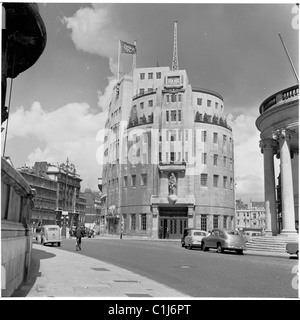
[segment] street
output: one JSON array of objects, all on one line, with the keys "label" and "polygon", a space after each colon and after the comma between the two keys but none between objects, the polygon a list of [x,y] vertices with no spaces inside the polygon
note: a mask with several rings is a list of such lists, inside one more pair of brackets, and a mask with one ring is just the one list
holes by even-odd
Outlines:
[{"label": "street", "polygon": [[[168,286],[194,297],[202,297],[281,298],[298,298],[298,292],[295,288],[298,260],[291,258],[252,255],[246,253],[241,256],[231,253],[218,254],[213,250],[206,252],[198,250],[188,250],[181,247],[180,242],[174,242],[109,239],[96,239],[82,238],[82,251],[76,253],[104,261],[129,270]],[[75,251],[75,239],[63,239],[62,247],[56,250]]]}]

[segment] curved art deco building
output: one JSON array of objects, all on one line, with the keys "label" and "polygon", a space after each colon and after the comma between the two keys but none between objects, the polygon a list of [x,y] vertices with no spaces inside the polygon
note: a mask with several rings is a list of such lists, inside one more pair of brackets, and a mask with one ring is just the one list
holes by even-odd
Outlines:
[{"label": "curved art deco building", "polygon": [[135,68],[131,75],[126,75],[118,81],[114,89],[109,109],[104,142],[104,162],[102,178],[102,216],[108,233],[121,233],[156,238],[181,238],[184,227],[196,227],[207,231],[217,227],[234,227],[235,200],[234,193],[234,156],[232,130],[227,124],[224,112],[224,102],[222,96],[214,91],[192,87],[185,70],[172,70],[168,67],[156,67],[154,68]]},{"label": "curved art deco building", "polygon": [[[295,85],[275,93],[263,101],[259,108],[260,115],[256,121],[256,126],[261,133],[260,147],[264,157],[264,167],[266,223],[266,234],[273,235],[281,234],[291,236],[297,234],[299,226],[299,187],[298,183],[299,171],[299,85]],[[274,166],[274,156],[280,159],[280,173],[277,186],[276,186]]]}]

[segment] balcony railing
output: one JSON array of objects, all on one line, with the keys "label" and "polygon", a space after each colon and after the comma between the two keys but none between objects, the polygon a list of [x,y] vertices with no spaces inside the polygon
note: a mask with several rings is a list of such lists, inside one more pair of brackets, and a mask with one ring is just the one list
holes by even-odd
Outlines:
[{"label": "balcony railing", "polygon": [[260,106],[259,109],[260,114],[264,113],[265,112],[269,109],[275,105],[280,103],[281,102],[287,102],[287,100],[291,99],[298,96],[299,94],[299,85],[296,85],[280,91],[272,95],[265,100],[263,102]]}]

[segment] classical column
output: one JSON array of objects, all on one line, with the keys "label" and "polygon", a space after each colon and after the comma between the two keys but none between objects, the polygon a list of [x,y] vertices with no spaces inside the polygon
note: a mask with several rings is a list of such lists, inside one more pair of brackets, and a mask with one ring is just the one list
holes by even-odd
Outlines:
[{"label": "classical column", "polygon": [[159,229],[158,222],[158,206],[156,205],[152,205],[152,238],[154,239],[158,239],[158,230]]},{"label": "classical column", "polygon": [[265,203],[265,210],[266,228],[265,233],[268,235],[277,235],[277,217],[276,204],[275,183],[274,160],[274,153],[278,145],[278,143],[274,140],[269,138],[265,138],[260,141],[260,146],[262,151],[264,155],[264,181]]},{"label": "classical column", "polygon": [[279,140],[280,150],[280,162],[281,184],[281,190],[282,212],[282,228],[281,234],[291,235],[297,233],[295,226],[294,196],[293,187],[293,180],[291,162],[291,158],[290,147],[289,143],[291,136],[291,131],[287,129],[280,129],[275,132],[273,136]]}]

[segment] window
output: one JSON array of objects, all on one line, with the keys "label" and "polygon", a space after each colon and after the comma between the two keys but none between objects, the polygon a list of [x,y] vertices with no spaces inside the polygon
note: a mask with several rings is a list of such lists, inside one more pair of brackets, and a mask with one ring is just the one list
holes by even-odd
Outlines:
[{"label": "window", "polygon": [[149,100],[148,103],[148,107],[153,107],[153,100]]},{"label": "window", "polygon": [[202,131],[201,134],[201,140],[202,142],[206,142],[207,140],[207,131]]},{"label": "window", "polygon": [[161,72],[157,72],[156,74],[156,78],[159,79],[161,79]]},{"label": "window", "polygon": [[233,180],[234,179],[230,178],[230,188],[232,191],[233,187]]},{"label": "window", "polygon": [[216,187],[217,189],[218,185],[219,175],[213,175],[213,187]]},{"label": "window", "polygon": [[127,188],[128,184],[128,178],[129,177],[125,176],[123,178],[123,187],[126,188]]},{"label": "window", "polygon": [[145,73],[140,73],[140,78],[141,80],[145,79]]},{"label": "window", "polygon": [[176,121],[176,117],[177,113],[176,110],[171,110],[171,121]]},{"label": "window", "polygon": [[166,130],[166,141],[169,141],[169,130]]},{"label": "window", "polygon": [[201,158],[202,162],[201,160],[202,164],[207,164],[207,153],[202,153],[202,160]]},{"label": "window", "polygon": [[210,107],[211,105],[211,100],[207,100],[207,106]]},{"label": "window", "polygon": [[176,131],[174,130],[172,130],[170,136],[170,141],[176,141]]},{"label": "window", "polygon": [[178,121],[181,121],[181,110],[178,110]]},{"label": "window", "polygon": [[223,164],[225,168],[227,164],[227,157],[225,156],[223,156]]},{"label": "window", "polygon": [[201,186],[207,186],[207,181],[208,175],[206,174],[201,174]]},{"label": "window", "polygon": [[200,226],[201,226],[201,230],[207,231],[207,216],[205,215],[201,215]]},{"label": "window", "polygon": [[131,230],[136,230],[136,215],[134,214],[132,214],[130,215],[131,219]]},{"label": "window", "polygon": [[197,98],[197,105],[202,105],[202,98]]},{"label": "window", "polygon": [[223,179],[223,186],[226,190],[227,186],[227,176],[224,176]]},{"label": "window", "polygon": [[142,186],[146,186],[147,184],[147,174],[141,174],[141,184]]},{"label": "window", "polygon": [[170,161],[173,162],[175,161],[175,152],[170,152]]},{"label": "window", "polygon": [[141,102],[140,104],[140,108],[143,109],[144,109],[144,102]]},{"label": "window", "polygon": [[146,229],[147,231],[147,218],[146,214],[141,214],[140,218],[141,216],[140,222],[141,220],[141,230],[145,231]]},{"label": "window", "polygon": [[153,88],[151,87],[149,87],[148,90],[148,92],[153,92]]},{"label": "window", "polygon": [[131,178],[131,187],[136,187],[136,175],[132,175]]},{"label": "window", "polygon": [[218,109],[218,104],[219,103],[215,102],[215,108]]},{"label": "window", "polygon": [[185,130],[185,141],[188,141],[188,130]]},{"label": "window", "polygon": [[148,73],[148,79],[153,79],[153,73],[151,72],[152,73]]},{"label": "window", "polygon": [[140,94],[144,94],[144,89],[142,88],[139,90]]},{"label": "window", "polygon": [[181,94],[178,94],[178,101],[181,102]]},{"label": "window", "polygon": [[167,109],[166,114],[166,120],[168,123],[169,119],[169,111]]},{"label": "window", "polygon": [[171,102],[176,102],[176,96],[177,95],[173,94],[171,96]]},{"label": "window", "polygon": [[218,133],[213,133],[213,141],[214,143],[218,143]]},{"label": "window", "polygon": [[163,153],[159,152],[159,162],[163,161],[162,160],[162,154]]},{"label": "window", "polygon": [[213,162],[216,167],[218,164],[218,155],[216,154],[214,154],[214,161]]},{"label": "window", "polygon": [[225,216],[223,218],[223,228],[227,228],[227,218],[229,217]]},{"label": "window", "polygon": [[225,135],[223,135],[223,145],[226,145],[227,140],[227,136]]},{"label": "window", "polygon": [[169,102],[169,95],[166,95],[166,101]]},{"label": "window", "polygon": [[214,215],[213,218],[213,228],[218,228],[219,224],[219,216],[218,215]]}]

